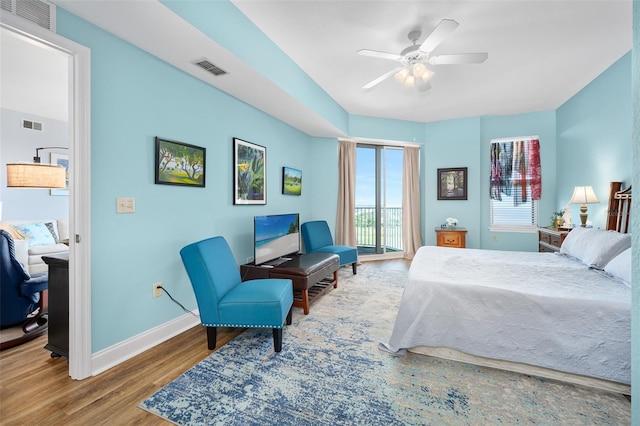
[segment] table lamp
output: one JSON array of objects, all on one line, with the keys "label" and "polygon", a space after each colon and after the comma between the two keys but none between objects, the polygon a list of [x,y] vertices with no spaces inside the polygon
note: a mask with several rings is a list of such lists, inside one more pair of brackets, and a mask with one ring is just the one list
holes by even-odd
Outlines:
[{"label": "table lamp", "polygon": [[587,208],[586,204],[595,203],[600,203],[594,192],[592,186],[575,186],[573,194],[570,203],[575,204],[581,204],[580,211],[581,227],[586,227],[587,217]]}]

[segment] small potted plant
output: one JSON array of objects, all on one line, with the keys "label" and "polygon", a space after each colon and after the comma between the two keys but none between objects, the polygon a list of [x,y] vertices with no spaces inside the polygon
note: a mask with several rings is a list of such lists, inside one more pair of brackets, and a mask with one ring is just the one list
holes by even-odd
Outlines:
[{"label": "small potted plant", "polygon": [[550,219],[551,219],[551,226],[552,228],[557,230],[558,228],[563,226],[564,222],[564,218],[565,210],[563,209],[558,211],[554,212]]}]

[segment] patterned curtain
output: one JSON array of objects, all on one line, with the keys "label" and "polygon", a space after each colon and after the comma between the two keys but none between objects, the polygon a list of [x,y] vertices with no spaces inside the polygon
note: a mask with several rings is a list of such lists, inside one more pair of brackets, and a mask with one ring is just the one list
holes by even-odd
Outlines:
[{"label": "patterned curtain", "polygon": [[523,140],[491,143],[490,151],[491,165],[490,188],[490,200],[502,201],[502,195],[513,196],[514,206],[541,198],[542,183],[541,178],[540,144],[538,139]]}]

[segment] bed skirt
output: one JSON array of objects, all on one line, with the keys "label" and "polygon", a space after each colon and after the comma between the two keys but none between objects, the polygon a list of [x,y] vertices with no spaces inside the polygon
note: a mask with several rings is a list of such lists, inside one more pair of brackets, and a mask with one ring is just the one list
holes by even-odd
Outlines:
[{"label": "bed skirt", "polygon": [[631,395],[631,386],[627,384],[615,382],[597,378],[563,372],[547,368],[516,362],[507,361],[471,355],[454,349],[442,347],[417,346],[409,349],[409,352],[460,362],[525,374],[598,389],[627,395]]}]

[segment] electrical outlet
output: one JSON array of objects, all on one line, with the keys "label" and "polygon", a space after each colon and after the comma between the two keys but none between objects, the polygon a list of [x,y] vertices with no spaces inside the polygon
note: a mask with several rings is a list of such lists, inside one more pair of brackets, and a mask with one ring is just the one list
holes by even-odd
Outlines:
[{"label": "electrical outlet", "polygon": [[154,283],[153,288],[153,297],[156,298],[162,295],[162,283],[160,282],[156,282],[158,283]]}]

